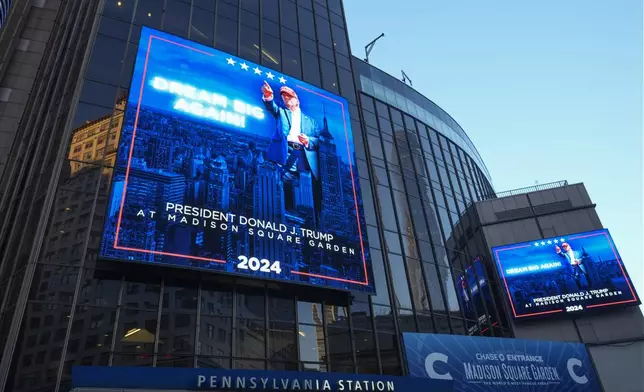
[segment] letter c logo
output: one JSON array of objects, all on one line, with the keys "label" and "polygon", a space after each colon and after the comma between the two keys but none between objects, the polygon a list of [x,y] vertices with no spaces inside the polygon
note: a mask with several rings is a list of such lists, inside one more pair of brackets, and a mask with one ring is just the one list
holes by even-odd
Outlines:
[{"label": "letter c logo", "polygon": [[579,367],[583,364],[582,363],[579,359],[575,358],[570,358],[567,362],[567,369],[571,377],[576,383],[581,384],[585,384],[589,381],[587,376],[583,375],[581,376],[577,375],[575,371],[574,370],[575,367]]},{"label": "letter c logo", "polygon": [[427,373],[429,377],[433,379],[444,380],[453,380],[453,379],[449,372],[444,374],[439,374],[435,371],[434,366],[434,362],[441,362],[447,364],[448,357],[441,353],[436,352],[430,354],[426,357],[425,364],[425,368]]}]

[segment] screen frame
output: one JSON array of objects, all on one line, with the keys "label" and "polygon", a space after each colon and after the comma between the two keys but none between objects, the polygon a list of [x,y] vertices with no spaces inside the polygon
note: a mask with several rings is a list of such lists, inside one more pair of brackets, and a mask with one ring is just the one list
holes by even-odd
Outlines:
[{"label": "screen frame", "polygon": [[[317,284],[306,281],[283,279],[271,276],[245,274],[162,262],[153,262],[128,259],[103,255],[99,248],[97,255],[97,261],[115,262],[148,266],[153,265],[158,268],[171,268],[177,270],[205,272],[209,274],[226,276],[245,281],[262,281],[315,288],[321,290],[362,293],[368,295],[375,295],[377,291],[371,257],[366,224],[362,225],[360,217],[364,218],[364,206],[357,168],[358,167],[355,152],[356,139],[353,134],[362,131],[362,127],[356,130],[351,125],[348,100],[338,93],[334,93],[295,77],[290,77],[294,82],[293,86],[340,105],[346,139],[339,146],[346,144],[350,158],[348,162],[350,168],[351,180],[354,197],[356,219],[359,235],[359,251],[365,278],[361,281],[341,278],[300,271],[290,271],[291,274],[306,276],[310,279],[323,279],[327,281],[339,281],[354,287],[330,286],[326,283]],[[178,45],[186,49],[204,53],[209,49],[241,61],[247,62],[249,66],[258,66],[271,71],[277,75],[288,75],[273,69],[219,49],[167,32],[146,26],[142,26],[141,35],[137,41],[135,61],[128,79],[130,81],[125,112],[131,95],[131,88],[140,84],[136,106],[136,123],[142,102],[142,93],[146,78],[146,67],[151,47],[151,40],[155,38]],[[127,186],[123,186],[119,214],[113,249],[164,255],[222,263],[228,263],[222,260],[188,255],[169,254],[162,252],[118,246],[119,230]],[[130,166],[135,139],[133,135],[126,167],[120,168],[126,172],[125,184]],[[135,81],[137,62],[145,61],[143,74],[140,80]],[[113,199],[113,192],[120,191],[112,185],[109,191],[108,201]],[[121,135],[126,122],[125,117],[119,131],[119,148]],[[104,221],[101,230],[101,242],[105,234],[106,225]],[[139,55],[142,46],[147,46],[145,57]],[[167,37],[178,40],[178,42],[170,41]],[[351,155],[350,142],[354,147]],[[106,211],[110,207],[107,202]],[[116,163],[113,170],[117,170]],[[133,134],[137,133],[135,128]]]}]

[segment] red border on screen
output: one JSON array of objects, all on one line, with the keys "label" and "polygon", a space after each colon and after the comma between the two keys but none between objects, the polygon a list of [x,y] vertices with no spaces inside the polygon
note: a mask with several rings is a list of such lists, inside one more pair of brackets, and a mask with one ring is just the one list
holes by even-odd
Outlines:
[{"label": "red border on screen", "polygon": [[[611,247],[612,251],[629,288],[633,299],[585,306],[587,308],[593,308],[620,304],[637,302],[637,297],[634,292],[627,275],[622,265],[621,260],[614,246],[612,239],[603,228],[603,232],[591,234],[568,237],[569,240],[592,237],[600,235],[604,235]],[[495,258],[502,277],[508,298],[510,304],[515,318],[530,317],[540,315],[564,312],[562,309],[549,311],[532,313],[521,315],[517,315],[508,286],[501,261],[499,257],[499,252],[504,251],[528,247],[533,246],[530,244],[495,250]]]},{"label": "red border on screen", "polygon": [[[150,51],[152,40],[156,39],[189,49],[210,56],[214,56],[213,54],[173,41],[154,35],[150,35],[148,42],[145,61],[142,76],[138,102],[132,134],[124,183],[121,197],[121,201],[114,242],[113,247],[115,249],[132,251],[178,257],[196,260],[216,262],[225,264],[228,261],[217,259],[142,249],[119,246],[118,241],[125,198],[127,189],[134,144],[143,94],[144,84],[147,71]],[[349,136],[344,103],[322,94],[299,85],[296,85],[296,87],[324,98],[340,105],[342,114],[351,176],[356,216],[358,228],[365,280],[364,282],[345,279],[298,271],[291,271],[292,274],[314,277],[360,285],[369,285],[369,281],[361,226],[359,216],[358,202],[352,163],[350,158],[352,156],[349,143]]]}]

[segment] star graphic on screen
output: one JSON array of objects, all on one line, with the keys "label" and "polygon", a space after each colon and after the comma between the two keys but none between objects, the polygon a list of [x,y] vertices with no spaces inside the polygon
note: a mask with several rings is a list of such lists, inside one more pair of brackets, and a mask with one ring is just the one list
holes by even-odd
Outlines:
[{"label": "star graphic on screen", "polygon": [[551,242],[553,241],[549,240],[547,242],[549,245],[553,243]]},{"label": "star graphic on screen", "polygon": [[227,60],[226,58],[227,62],[229,65],[233,65],[234,66],[236,62],[235,60],[231,58],[227,58]]},{"label": "star graphic on screen", "polygon": [[534,245],[535,246],[539,246],[539,242],[535,242]]},{"label": "star graphic on screen", "polygon": [[271,80],[273,80],[275,75],[274,74],[273,75],[270,71],[266,73],[267,78]]},{"label": "star graphic on screen", "polygon": [[240,65],[242,69],[247,71],[249,68],[249,66],[244,62],[245,63],[241,63]]},{"label": "star graphic on screen", "polygon": [[565,239],[564,238],[560,238],[560,242],[565,242]]},{"label": "star graphic on screen", "polygon": [[556,244],[559,242],[556,238],[553,242]]},{"label": "star graphic on screen", "polygon": [[541,241],[541,245],[546,245],[546,242],[545,241]]},{"label": "star graphic on screen", "polygon": [[255,74],[260,75],[262,74],[262,71],[257,67],[256,67],[253,69]]},{"label": "star graphic on screen", "polygon": [[280,76],[278,79],[280,82],[280,83],[284,84],[286,83],[286,79],[285,78]]}]

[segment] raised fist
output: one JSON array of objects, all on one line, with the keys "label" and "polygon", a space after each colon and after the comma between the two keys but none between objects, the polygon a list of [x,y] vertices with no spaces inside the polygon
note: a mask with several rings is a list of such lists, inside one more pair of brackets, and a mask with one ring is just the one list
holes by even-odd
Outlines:
[{"label": "raised fist", "polygon": [[272,99],[273,97],[273,91],[269,84],[265,81],[261,88],[263,94],[265,99]]},{"label": "raised fist", "polygon": [[555,248],[557,253],[561,253],[561,249],[560,247],[556,245]]}]

